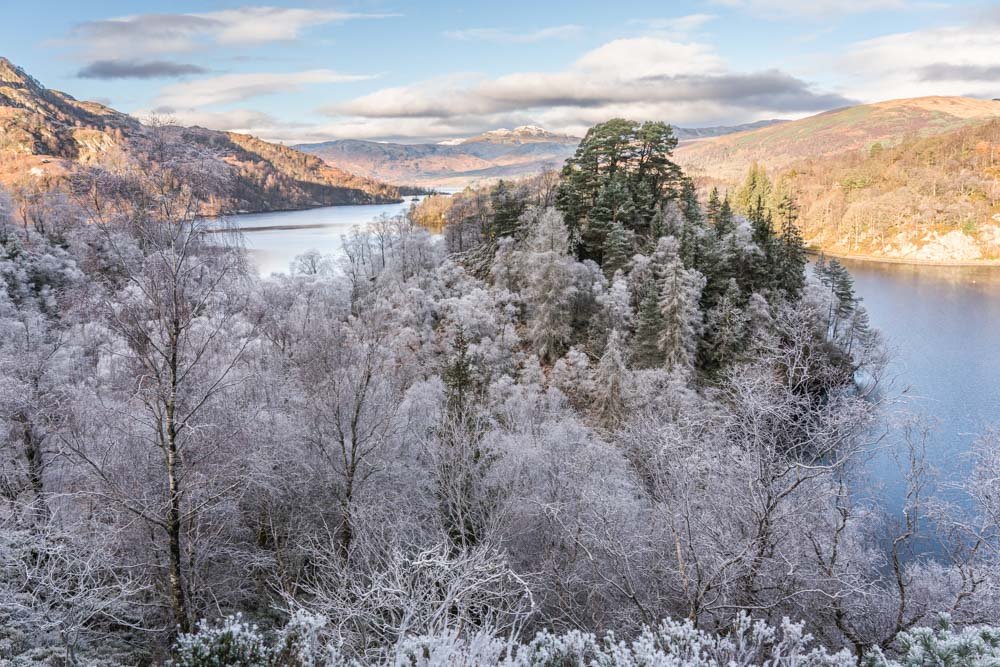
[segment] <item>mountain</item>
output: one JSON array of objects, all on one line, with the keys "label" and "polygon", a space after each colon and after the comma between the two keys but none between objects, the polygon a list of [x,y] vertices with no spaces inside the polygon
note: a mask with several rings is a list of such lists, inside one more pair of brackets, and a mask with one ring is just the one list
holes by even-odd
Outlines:
[{"label": "mountain", "polygon": [[123,164],[138,166],[167,159],[184,164],[186,176],[204,192],[203,207],[205,213],[291,209],[328,205],[384,203],[400,200],[400,188],[350,173],[316,157],[245,135],[169,125],[151,126],[98,103],[80,101],[64,93],[48,89],[7,59],[0,58],[0,184],[18,190],[56,187],[80,171],[120,168]]},{"label": "mountain", "polygon": [[580,138],[555,134],[533,126],[523,126],[512,130],[500,129],[472,137],[431,144],[406,144],[353,140],[339,140],[313,144],[297,145],[296,149],[318,156],[330,163],[339,164],[356,173],[372,178],[439,187],[462,187],[474,182],[525,176],[560,167],[575,150]]},{"label": "mountain", "polygon": [[702,141],[681,144],[674,156],[688,173],[728,181],[741,178],[753,162],[758,162],[771,169],[781,169],[800,159],[837,155],[856,150],[866,150],[876,143],[886,146],[897,144],[905,138],[931,136],[958,129],[989,118],[1000,116],[1000,102],[958,97],[926,97],[894,100],[833,110],[799,120],[770,125],[759,129],[729,134]]},{"label": "mountain", "polygon": [[1000,102],[956,97],[931,97],[896,100],[835,110],[785,124],[683,145],[674,156],[702,185],[717,184],[726,190],[738,187],[753,161],[765,167],[772,179],[794,195],[799,209],[798,224],[808,244],[834,254],[913,262],[950,263],[994,262],[1000,259]]},{"label": "mountain", "polygon": [[[432,144],[406,144],[353,140],[340,140],[295,146],[299,150],[316,155],[327,161],[371,178],[437,187],[463,187],[472,183],[534,175],[543,171],[560,168],[568,157],[572,156],[581,138],[551,132],[540,127],[529,125],[508,129],[504,128],[488,131],[472,137],[454,139]],[[748,125],[691,129],[675,127],[675,134],[683,141],[719,136],[731,132],[772,125],[783,121],[762,121]]]}]

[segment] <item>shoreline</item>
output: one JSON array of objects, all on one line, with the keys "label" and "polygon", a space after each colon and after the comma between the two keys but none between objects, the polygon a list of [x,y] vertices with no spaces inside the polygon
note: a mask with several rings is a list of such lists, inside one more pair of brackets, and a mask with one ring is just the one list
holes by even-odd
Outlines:
[{"label": "shoreline", "polygon": [[243,233],[247,233],[267,231],[279,231],[303,229],[317,229],[341,226],[340,223],[315,223],[311,224],[291,225],[277,225],[253,227],[217,228],[203,230],[207,233],[224,233],[237,231]]},{"label": "shoreline", "polygon": [[956,268],[964,267],[971,268],[1000,268],[1000,259],[994,260],[930,260],[889,257],[843,253],[814,248],[807,248],[807,255],[816,256],[822,254],[828,257],[853,261],[876,263],[909,265],[916,266],[941,267],[945,268],[949,267]]}]

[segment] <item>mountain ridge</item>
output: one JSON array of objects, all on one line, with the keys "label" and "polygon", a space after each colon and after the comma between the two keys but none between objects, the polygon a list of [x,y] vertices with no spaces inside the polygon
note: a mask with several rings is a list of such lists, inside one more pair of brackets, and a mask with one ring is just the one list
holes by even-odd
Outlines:
[{"label": "mountain ridge", "polygon": [[65,93],[47,88],[8,59],[0,57],[0,183],[16,190],[36,191],[60,187],[84,169],[112,169],[112,163],[130,162],[139,167],[153,159],[153,152],[169,149],[171,159],[188,161],[190,179],[214,182],[216,190],[206,194],[202,213],[211,214],[308,208],[327,205],[385,203],[400,201],[401,188],[350,173],[312,156],[247,135],[171,125],[147,125],[130,116],[95,102],[80,101]]},{"label": "mountain ridge", "polygon": [[[531,176],[550,169],[559,169],[575,151],[582,138],[553,132],[535,125],[524,125],[513,129],[499,128],[468,137],[461,137],[434,143],[414,143],[410,144],[351,139],[344,139],[293,146],[298,150],[316,155],[334,164],[341,164],[351,171],[371,178],[435,187],[462,187],[481,181]],[[720,126],[705,128],[674,128],[675,134],[681,141],[694,141],[726,133],[787,122],[778,120],[768,120],[736,126]]]},{"label": "mountain ridge", "polygon": [[1000,102],[960,97],[931,96],[898,99],[835,109],[797,120],[680,145],[675,153],[675,158],[689,173],[728,182],[741,178],[752,163],[758,162],[772,169],[781,169],[800,159],[833,156],[861,149],[868,150],[873,144],[896,145],[907,136],[922,137],[944,133],[1000,115]]}]

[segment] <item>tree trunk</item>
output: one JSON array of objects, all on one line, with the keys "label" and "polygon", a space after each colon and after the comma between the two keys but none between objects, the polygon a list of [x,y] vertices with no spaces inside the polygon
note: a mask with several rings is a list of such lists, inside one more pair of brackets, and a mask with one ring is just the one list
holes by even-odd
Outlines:
[{"label": "tree trunk", "polygon": [[179,487],[178,473],[177,425],[175,420],[178,374],[178,336],[179,324],[175,319],[171,338],[170,375],[170,391],[166,404],[166,472],[168,480],[169,498],[168,514],[166,523],[169,543],[168,552],[168,572],[171,603],[176,627],[183,633],[190,631],[187,604],[182,577],[181,524],[181,491]]}]

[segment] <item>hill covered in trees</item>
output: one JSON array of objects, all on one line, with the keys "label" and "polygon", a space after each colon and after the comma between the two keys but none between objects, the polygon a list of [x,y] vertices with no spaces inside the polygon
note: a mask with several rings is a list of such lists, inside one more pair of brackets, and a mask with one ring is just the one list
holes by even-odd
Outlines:
[{"label": "hill covered in trees", "polygon": [[868,149],[830,158],[802,160],[777,173],[780,187],[793,191],[801,208],[800,227],[810,243],[836,253],[933,262],[1000,260],[1000,118],[925,138],[909,138],[889,147],[876,142]]},{"label": "hill covered in trees", "polygon": [[694,177],[706,176],[727,181],[741,178],[753,163],[761,164],[772,170],[780,170],[798,161],[809,158],[820,158],[869,149],[875,142],[887,147],[907,139],[931,136],[958,129],[1000,116],[1000,102],[960,97],[927,97],[894,100],[833,110],[802,119],[683,145],[677,152],[677,160]]},{"label": "hill covered in trees", "polygon": [[792,190],[801,208],[800,226],[810,244],[837,253],[901,260],[940,262],[997,260],[1000,240],[1000,182],[996,166],[1000,101],[934,97],[900,100],[839,110],[760,130],[681,146],[677,158],[705,189],[716,186],[735,194],[750,169],[760,167],[777,189]]},{"label": "hill covered in trees", "polygon": [[0,182],[29,196],[55,188],[70,189],[75,176],[119,173],[126,162],[141,165],[156,161],[175,165],[177,174],[202,193],[200,205],[204,213],[273,210],[342,204],[384,203],[400,200],[400,188],[371,179],[353,175],[313,157],[245,135],[212,131],[201,128],[185,128],[159,122],[146,126],[130,116],[93,102],[81,102],[61,92],[49,90],[7,60],[0,58]]},{"label": "hill covered in trees", "polygon": [[[968,473],[949,483],[947,499],[932,496],[918,428],[898,420],[881,385],[886,354],[843,266],[832,259],[807,272],[793,196],[767,197],[760,173],[738,198],[700,197],[673,157],[676,141],[668,125],[615,119],[591,129],[560,173],[461,193],[433,210],[443,226],[435,237],[408,217],[386,218],[346,236],[341,256],[306,253],[286,273],[263,279],[250,270],[240,239],[206,231],[196,212],[201,196],[159,160],[90,182],[86,196],[23,218],[17,195],[0,197],[0,660],[14,664],[307,666],[324,665],[830,665],[988,664],[996,659],[1000,585],[1000,442],[986,433],[972,449]],[[878,502],[865,464],[897,427],[908,493],[899,512]]]}]

